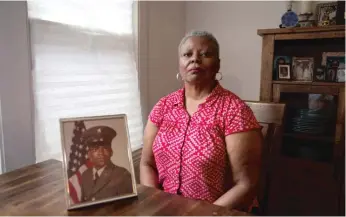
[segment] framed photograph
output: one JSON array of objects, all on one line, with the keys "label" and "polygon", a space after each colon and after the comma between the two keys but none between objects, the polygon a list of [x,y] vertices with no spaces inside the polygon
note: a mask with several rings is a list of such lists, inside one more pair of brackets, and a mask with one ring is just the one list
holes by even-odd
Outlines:
[{"label": "framed photograph", "polygon": [[325,67],[318,67],[316,70],[315,74],[314,75],[314,80],[317,81],[325,81]]},{"label": "framed photograph", "polygon": [[279,68],[278,79],[281,80],[290,80],[291,78],[290,65],[282,64],[281,64],[277,67]]},{"label": "framed photograph", "polygon": [[345,82],[345,68],[340,68],[337,70],[336,81],[339,82]]},{"label": "framed photograph", "polygon": [[275,56],[274,61],[273,71],[275,74],[273,75],[276,75],[276,79],[279,79],[278,74],[279,76],[279,65],[290,65],[291,63],[291,57],[287,56]]},{"label": "framed photograph", "polygon": [[63,155],[63,170],[66,189],[66,198],[68,210],[93,205],[137,196],[137,190],[134,170],[126,115],[122,114],[120,115],[102,116],[60,119],[60,123]]},{"label": "framed photograph", "polygon": [[314,66],[314,61],[313,57],[293,57],[292,62],[292,74],[293,80],[300,81],[312,81]]},{"label": "framed photograph", "polygon": [[326,81],[331,82],[335,82],[336,80],[337,68],[327,68],[326,73]]},{"label": "framed photograph", "polygon": [[335,2],[323,3],[317,5],[317,26],[323,26],[336,25],[336,20],[338,4],[335,0]]},{"label": "framed photograph", "polygon": [[327,59],[339,59],[339,62],[341,59],[341,62],[345,63],[345,52],[323,52],[322,55],[322,60],[321,65],[323,66],[327,66]]}]

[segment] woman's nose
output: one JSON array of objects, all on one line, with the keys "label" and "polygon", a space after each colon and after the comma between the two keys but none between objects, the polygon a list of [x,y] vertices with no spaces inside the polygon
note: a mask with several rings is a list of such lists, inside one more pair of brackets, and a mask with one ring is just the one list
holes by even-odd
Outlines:
[{"label": "woman's nose", "polygon": [[191,62],[194,63],[200,63],[200,56],[197,54],[193,54],[191,57]]}]

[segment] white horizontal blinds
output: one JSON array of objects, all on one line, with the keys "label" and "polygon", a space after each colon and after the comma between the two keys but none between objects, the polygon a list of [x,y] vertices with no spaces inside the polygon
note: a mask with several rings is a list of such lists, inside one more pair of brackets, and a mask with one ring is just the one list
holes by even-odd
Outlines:
[{"label": "white horizontal blinds", "polygon": [[[67,3],[60,8],[61,0],[53,1],[40,0],[28,2],[29,10],[33,60],[34,64],[33,75],[33,84],[36,110],[35,119],[36,157],[38,162],[51,158],[61,159],[61,141],[59,123],[59,118],[92,116],[118,114],[122,113],[127,114],[130,137],[132,147],[136,147],[142,144],[143,127],[138,86],[138,79],[135,60],[132,27],[132,1],[79,1],[73,0],[71,4]],[[91,22],[90,27],[88,22],[80,22],[72,16],[68,19],[62,17],[70,15],[75,10],[79,17],[96,16],[96,12],[100,14],[99,21]],[[104,3],[103,8],[113,8],[112,14],[101,10],[99,4]],[[111,25],[113,19],[119,19],[125,22],[120,25]],[[97,23],[102,23],[102,19],[105,20],[102,26]],[[69,11],[66,15],[63,11]],[[110,27],[104,24],[110,23]],[[50,12],[55,15],[49,16]],[[89,11],[93,11],[91,16]],[[87,4],[78,4],[82,2]]]}]

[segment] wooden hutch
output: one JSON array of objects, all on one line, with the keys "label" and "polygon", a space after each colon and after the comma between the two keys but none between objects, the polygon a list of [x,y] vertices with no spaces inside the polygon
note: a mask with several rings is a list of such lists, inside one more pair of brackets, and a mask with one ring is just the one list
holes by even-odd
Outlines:
[{"label": "wooden hutch", "polygon": [[[344,185],[345,141],[344,137],[345,103],[345,83],[318,81],[277,80],[277,72],[274,68],[275,56],[314,57],[314,74],[321,63],[323,52],[345,52],[345,25],[338,26],[277,29],[262,29],[257,32],[263,38],[262,50],[260,100],[262,101],[286,103],[285,117],[280,144],[275,144],[278,151],[274,153],[271,172],[266,213],[268,215],[344,215],[345,195]],[[331,103],[335,105],[329,112],[329,122],[315,122],[315,131],[306,133],[291,129],[303,129],[305,128],[295,128],[300,122],[292,122],[297,119],[297,111],[309,111],[309,96],[313,94],[322,94],[331,96]]]}]

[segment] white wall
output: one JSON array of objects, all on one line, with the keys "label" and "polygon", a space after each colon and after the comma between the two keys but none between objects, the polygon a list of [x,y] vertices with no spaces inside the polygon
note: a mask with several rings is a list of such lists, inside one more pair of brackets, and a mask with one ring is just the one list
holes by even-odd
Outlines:
[{"label": "white wall", "polygon": [[0,1],[0,78],[1,114],[3,138],[0,141],[3,149],[2,150],[5,154],[2,159],[7,172],[11,170],[30,164],[35,163],[35,157],[33,123],[33,103],[31,83],[31,76],[29,36],[29,30],[27,20],[27,11],[26,2],[22,1]]},{"label": "white wall", "polygon": [[[257,30],[261,28],[275,28],[279,27],[281,15],[285,12],[287,3],[283,1],[279,2],[265,1],[252,2],[244,1],[240,2],[234,1],[224,1],[220,2],[187,2],[186,9],[186,30],[197,29],[206,30],[212,32],[218,40],[220,45],[221,67],[220,71],[222,72],[223,76],[221,83],[224,87],[232,91],[245,100],[259,100],[262,38],[257,35]],[[200,13],[204,11],[209,13]]]},{"label": "white wall", "polygon": [[[185,2],[173,1],[165,1],[161,2],[157,1],[148,1],[147,4],[148,21],[147,25],[148,31],[147,39],[148,51],[147,79],[148,85],[148,113],[157,101],[163,96],[179,88],[181,83],[176,80],[176,74],[178,71],[178,45],[185,32]],[[143,118],[147,118],[147,114],[145,114]]]}]

